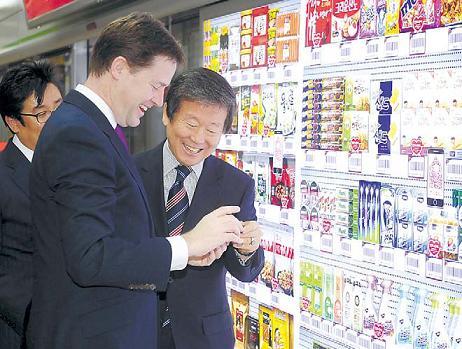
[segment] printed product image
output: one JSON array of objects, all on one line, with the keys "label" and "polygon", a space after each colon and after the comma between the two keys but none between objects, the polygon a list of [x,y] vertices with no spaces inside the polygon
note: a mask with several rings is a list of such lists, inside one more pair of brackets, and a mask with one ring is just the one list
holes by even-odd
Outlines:
[{"label": "printed product image", "polygon": [[260,349],[273,349],[273,321],[274,315],[273,310],[260,304],[259,309],[259,317],[260,339]]},{"label": "printed product image", "polygon": [[319,47],[330,42],[331,38],[332,16],[332,0],[325,0],[321,1],[317,0],[309,0],[307,4],[306,13],[307,13],[306,22],[306,36],[305,45],[309,47]]},{"label": "printed product image", "polygon": [[353,40],[358,37],[360,25],[360,10],[361,4],[360,0],[333,0],[332,21],[331,42],[338,42],[346,40]]},{"label": "printed product image", "polygon": [[234,326],[234,332],[236,340],[235,347],[237,349],[245,349],[244,343],[245,341],[245,320],[248,314],[249,304],[249,298],[240,293],[232,290],[231,292],[232,306],[232,310]]}]

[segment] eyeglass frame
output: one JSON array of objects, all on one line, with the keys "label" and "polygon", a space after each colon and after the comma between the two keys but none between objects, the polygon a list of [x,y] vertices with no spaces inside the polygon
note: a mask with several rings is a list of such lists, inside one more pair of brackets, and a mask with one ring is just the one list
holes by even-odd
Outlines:
[{"label": "eyeglass frame", "polygon": [[[41,124],[45,124],[48,120],[48,119],[51,115],[56,109],[52,110],[46,110],[33,114],[35,113],[19,113],[19,115],[24,116],[36,117],[37,123]],[[46,115],[42,113],[50,113],[50,114],[44,122],[39,121],[39,114]]]}]

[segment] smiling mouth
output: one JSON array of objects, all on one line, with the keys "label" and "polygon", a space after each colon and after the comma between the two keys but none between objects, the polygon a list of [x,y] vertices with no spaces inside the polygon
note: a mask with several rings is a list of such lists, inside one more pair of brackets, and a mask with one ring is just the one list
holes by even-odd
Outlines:
[{"label": "smiling mouth", "polygon": [[196,154],[197,154],[202,150],[201,148],[197,148],[189,146],[185,144],[183,144],[186,150],[191,153]]}]

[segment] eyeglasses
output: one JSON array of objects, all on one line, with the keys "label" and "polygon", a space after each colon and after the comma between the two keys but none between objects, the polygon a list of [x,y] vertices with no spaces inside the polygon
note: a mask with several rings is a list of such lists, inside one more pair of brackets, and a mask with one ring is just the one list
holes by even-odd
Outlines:
[{"label": "eyeglasses", "polygon": [[38,123],[46,123],[46,122],[54,111],[45,110],[45,111],[40,112],[35,114],[31,113],[19,113],[19,115],[24,116],[26,116],[35,117]]}]

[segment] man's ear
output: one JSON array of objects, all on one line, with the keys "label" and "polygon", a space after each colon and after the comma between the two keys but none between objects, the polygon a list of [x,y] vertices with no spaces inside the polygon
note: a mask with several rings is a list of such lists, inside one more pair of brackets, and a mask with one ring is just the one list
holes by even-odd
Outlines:
[{"label": "man's ear", "polygon": [[16,134],[19,133],[20,130],[23,126],[20,121],[16,119],[9,116],[6,116],[5,119],[6,122],[11,131]]},{"label": "man's ear", "polygon": [[170,119],[168,118],[167,111],[167,105],[165,102],[163,106],[162,121],[163,125],[166,126],[170,123]]},{"label": "man's ear", "polygon": [[111,64],[110,68],[110,72],[112,77],[117,80],[123,79],[126,72],[129,71],[129,68],[127,60],[122,56],[116,56],[118,57],[114,58]]}]

